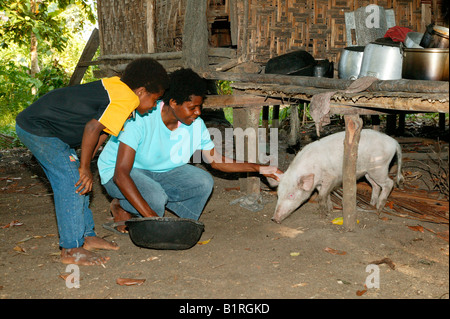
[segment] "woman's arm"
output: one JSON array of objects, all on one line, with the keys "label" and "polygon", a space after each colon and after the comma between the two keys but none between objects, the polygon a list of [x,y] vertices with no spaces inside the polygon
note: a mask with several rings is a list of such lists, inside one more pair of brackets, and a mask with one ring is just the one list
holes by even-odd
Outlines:
[{"label": "woman's arm", "polygon": [[256,172],[265,176],[280,181],[279,176],[284,173],[275,166],[271,166],[259,164],[240,161],[228,158],[217,152],[214,147],[212,150],[203,150],[202,152],[205,160],[210,164],[212,168],[225,172]]},{"label": "woman's arm", "polygon": [[135,150],[129,146],[123,143],[120,143],[118,151],[117,158],[113,180],[119,188],[122,193],[126,198],[130,204],[134,206],[142,216],[147,217],[157,217],[158,215],[152,210],[148,204],[144,199],[139,191],[136,186],[130,175],[131,170],[135,159]]},{"label": "woman's arm", "polygon": [[100,145],[100,141],[102,144],[106,138],[106,136],[99,138],[105,126],[99,122],[95,119],[91,119],[85,126],[82,139],[81,150],[79,173],[80,177],[75,186],[79,188],[75,191],[81,195],[86,194],[92,190],[93,181],[93,177],[92,173],[90,169],[90,164],[93,157],[96,151]]}]

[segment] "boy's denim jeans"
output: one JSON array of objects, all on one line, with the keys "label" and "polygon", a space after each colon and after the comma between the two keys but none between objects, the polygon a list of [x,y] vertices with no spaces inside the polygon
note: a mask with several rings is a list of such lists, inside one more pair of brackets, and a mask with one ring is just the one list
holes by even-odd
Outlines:
[{"label": "boy's denim jeans", "polygon": [[95,236],[93,215],[89,207],[89,195],[81,195],[77,194],[75,185],[79,178],[79,161],[74,150],[67,144],[55,137],[43,137],[28,133],[16,125],[16,133],[21,141],[32,153],[42,167],[52,187],[60,241],[60,246],[67,249],[81,247],[84,242],[84,237]]},{"label": "boy's denim jeans", "polygon": [[[149,205],[160,217],[164,216],[165,208],[166,207],[175,213],[178,217],[198,220],[209,197],[212,191],[213,183],[213,178],[209,173],[202,169],[189,164],[186,164],[166,172],[152,172],[148,170],[135,168],[131,170],[130,175],[137,187],[143,197]],[[120,204],[123,209],[138,217],[142,217],[138,212],[126,199],[112,179],[103,185],[111,197],[119,199]]]}]

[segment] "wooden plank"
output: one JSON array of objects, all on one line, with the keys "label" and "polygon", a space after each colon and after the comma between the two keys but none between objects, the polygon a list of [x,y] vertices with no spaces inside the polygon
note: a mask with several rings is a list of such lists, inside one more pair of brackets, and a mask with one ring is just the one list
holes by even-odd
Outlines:
[{"label": "wooden plank", "polygon": [[258,107],[272,105],[276,104],[280,104],[280,99],[269,98],[261,96],[249,94],[243,94],[241,95],[208,95],[205,99],[203,105],[204,108],[211,108],[213,109],[229,107]]},{"label": "wooden plank", "polygon": [[[375,112],[382,112],[386,113],[385,110],[397,111],[400,110],[416,112],[435,113],[449,113],[449,97],[448,93],[437,93],[383,92],[365,92],[350,94],[336,94],[331,100],[330,106],[337,108],[344,108],[354,107],[367,109],[371,109]],[[256,94],[262,96],[269,96],[272,98],[279,98],[287,100],[296,104],[295,100],[310,101],[313,95],[326,92],[329,90],[319,88],[305,87],[290,85],[268,84],[259,84],[251,82],[252,83],[232,83],[234,89],[238,88],[243,92],[250,94]],[[365,114],[376,114],[369,111]]]},{"label": "wooden plank", "polygon": [[78,63],[73,73],[69,82],[69,86],[80,84],[83,77],[88,67],[79,63],[82,62],[91,61],[95,54],[100,44],[99,29],[95,28],[92,33],[82,53]]},{"label": "wooden plank", "polygon": [[[275,74],[252,74],[206,71],[199,74],[205,78],[212,80],[222,80],[242,82],[251,82],[261,84],[268,84],[289,85],[327,89],[345,90],[350,86],[353,81],[333,78],[298,76],[281,75]],[[374,82],[366,91],[373,92],[385,91],[390,92],[416,92],[433,93],[449,93],[449,86],[447,81],[436,81],[410,80],[403,79],[399,80],[379,80]]]}]

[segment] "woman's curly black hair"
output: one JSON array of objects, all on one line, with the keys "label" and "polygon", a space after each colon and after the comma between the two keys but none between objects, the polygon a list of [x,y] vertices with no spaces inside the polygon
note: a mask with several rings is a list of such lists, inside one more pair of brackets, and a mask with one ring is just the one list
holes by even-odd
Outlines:
[{"label": "woman's curly black hair", "polygon": [[148,93],[157,93],[168,88],[169,84],[169,77],[163,66],[155,60],[151,58],[139,58],[129,63],[126,68],[121,77],[121,81],[128,85],[132,90],[142,87],[144,87]]},{"label": "woman's curly black hair", "polygon": [[207,93],[207,86],[206,81],[202,78],[190,68],[182,68],[170,74],[170,81],[169,88],[165,92],[163,96],[164,104],[168,105],[171,99],[172,99],[179,105],[186,101],[190,101],[192,95],[198,96],[205,97]]}]

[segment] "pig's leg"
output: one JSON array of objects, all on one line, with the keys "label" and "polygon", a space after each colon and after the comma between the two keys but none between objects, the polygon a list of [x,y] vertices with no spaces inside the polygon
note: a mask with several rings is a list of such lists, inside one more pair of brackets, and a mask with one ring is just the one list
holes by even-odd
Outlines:
[{"label": "pig's leg", "polygon": [[[376,202],[377,212],[380,214],[384,207],[387,201],[387,199],[391,192],[394,185],[394,181],[389,178],[389,162],[384,163],[380,163],[378,167],[368,172],[366,176],[373,187],[376,183],[381,189],[381,191]],[[373,201],[376,198],[372,197]],[[371,203],[372,205],[372,200]]]},{"label": "pig's leg", "polygon": [[392,190],[394,185],[394,182],[388,177],[387,176],[385,182],[380,184],[381,188],[382,189],[378,200],[377,207],[378,214],[380,214],[383,209]]},{"label": "pig's leg", "polygon": [[323,196],[319,195],[318,197],[319,211],[320,218],[326,218],[329,212],[328,205],[328,200],[327,200],[329,196],[325,195]]},{"label": "pig's leg", "polygon": [[370,174],[366,174],[365,176],[372,188],[372,190],[370,204],[375,207],[377,204],[380,195],[381,187],[368,175]]},{"label": "pig's leg", "polygon": [[320,217],[322,218],[326,218],[332,211],[333,206],[332,203],[330,194],[333,189],[334,189],[335,185],[334,180],[329,180],[327,181],[323,181],[321,186],[319,188],[318,186],[319,193],[318,198]]}]

